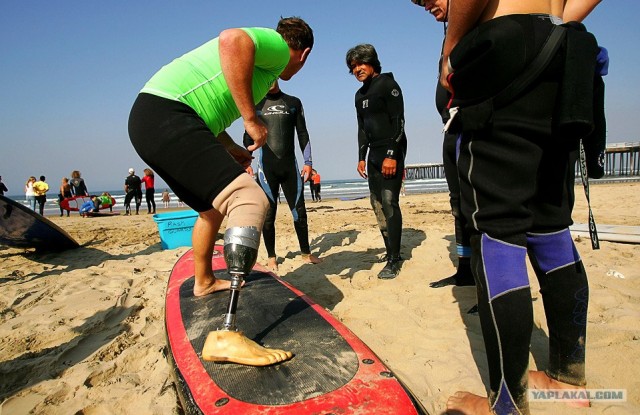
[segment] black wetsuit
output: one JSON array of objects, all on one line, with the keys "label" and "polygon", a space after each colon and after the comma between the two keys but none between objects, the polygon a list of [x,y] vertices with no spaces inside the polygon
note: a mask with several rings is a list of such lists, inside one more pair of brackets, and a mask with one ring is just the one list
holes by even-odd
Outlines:
[{"label": "black wetsuit", "polygon": [[[487,111],[464,112],[469,107],[494,96],[518,77],[531,63],[547,40],[554,26],[554,19],[544,15],[511,15],[493,19],[478,26],[464,37],[449,56],[453,71],[450,80],[454,93],[452,107],[459,106],[463,122],[458,168],[460,181],[462,212],[473,231],[471,239],[472,255],[471,266],[476,280],[479,312],[489,367],[491,408],[498,414],[529,413],[526,396],[530,341],[533,325],[533,312],[526,263],[527,254],[539,281],[549,332],[549,360],[546,372],[551,378],[577,386],[585,386],[585,353],[587,308],[589,292],[585,270],[568,229],[572,222],[575,152],[579,138],[558,129],[556,122],[564,84],[583,74],[592,81],[598,46],[593,37],[569,44],[569,36],[542,74],[517,96],[506,104]],[[574,60],[594,61],[591,67],[585,65],[567,75],[564,67]],[[591,92],[585,87],[580,93],[586,96]]]},{"label": "black wetsuit", "polygon": [[[310,254],[308,235],[307,215],[304,200],[302,180],[295,156],[295,134],[297,133],[299,145],[303,155],[305,165],[312,166],[311,147],[302,105],[298,98],[279,92],[272,94],[268,94],[256,107],[257,114],[266,125],[268,129],[267,143],[260,149],[257,159],[257,181],[267,195],[270,205],[263,228],[263,235],[265,244],[269,257],[276,257],[275,248],[275,221],[280,187],[281,187],[293,216],[295,229],[302,254]],[[254,142],[246,132],[243,140],[246,147]]]},{"label": "black wetsuit", "polygon": [[[388,257],[396,259],[400,258],[400,250],[402,227],[402,217],[399,205],[399,199],[407,147],[407,143],[404,126],[404,108],[402,91],[391,73],[383,73],[365,82],[356,93],[355,101],[358,123],[359,162],[367,159],[367,170],[371,204],[381,231]],[[395,159],[397,163],[395,176],[384,179],[381,169],[385,158]]]},{"label": "black wetsuit", "polygon": [[135,198],[136,210],[136,214],[138,214],[142,199],[141,180],[137,175],[131,173],[125,180],[125,184],[127,191],[124,202],[125,210],[126,215],[132,212],[131,211],[130,204],[131,200]]}]

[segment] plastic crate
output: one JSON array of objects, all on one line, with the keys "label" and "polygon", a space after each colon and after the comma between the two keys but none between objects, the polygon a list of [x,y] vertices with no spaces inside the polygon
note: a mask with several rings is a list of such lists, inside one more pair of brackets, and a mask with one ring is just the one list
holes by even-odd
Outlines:
[{"label": "plastic crate", "polygon": [[157,224],[160,236],[162,249],[172,249],[184,246],[192,246],[192,233],[195,222],[199,214],[193,210],[184,211],[172,212],[153,215],[153,219]]}]

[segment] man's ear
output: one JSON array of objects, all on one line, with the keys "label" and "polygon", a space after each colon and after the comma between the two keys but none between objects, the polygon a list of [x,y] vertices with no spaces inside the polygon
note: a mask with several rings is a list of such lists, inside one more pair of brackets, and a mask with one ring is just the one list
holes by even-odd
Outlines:
[{"label": "man's ear", "polygon": [[306,60],[311,51],[311,48],[305,48],[301,55],[300,62],[306,62]]}]

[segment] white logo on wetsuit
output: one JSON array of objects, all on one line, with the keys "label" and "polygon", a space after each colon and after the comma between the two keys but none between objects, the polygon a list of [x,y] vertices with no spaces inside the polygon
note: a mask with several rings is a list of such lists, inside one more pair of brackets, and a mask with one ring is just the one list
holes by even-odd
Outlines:
[{"label": "white logo on wetsuit", "polygon": [[400,94],[398,90],[394,88],[391,92],[391,95],[395,97],[398,97]]},{"label": "white logo on wetsuit", "polygon": [[263,115],[286,114],[289,114],[285,105],[279,104],[278,105],[274,105],[267,107],[266,111],[261,114]]},{"label": "white logo on wetsuit", "polygon": [[363,100],[362,104],[362,108],[368,108],[369,104],[368,106],[368,99],[364,99],[366,100]]}]

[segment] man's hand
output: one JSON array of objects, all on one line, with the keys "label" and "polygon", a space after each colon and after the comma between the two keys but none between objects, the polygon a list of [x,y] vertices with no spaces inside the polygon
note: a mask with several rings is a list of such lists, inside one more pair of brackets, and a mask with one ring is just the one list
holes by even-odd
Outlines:
[{"label": "man's hand", "polygon": [[245,130],[253,140],[254,142],[253,144],[247,147],[247,150],[254,151],[261,147],[266,143],[268,131],[266,125],[258,118],[251,120],[245,120],[244,123]]},{"label": "man's hand", "polygon": [[364,161],[359,161],[357,168],[357,170],[359,174],[362,178],[367,179],[366,166],[366,162]]},{"label": "man's hand", "polygon": [[312,171],[312,166],[306,165],[305,164],[301,172],[301,176],[303,180],[303,183],[307,182],[310,179]]},{"label": "man's hand", "polygon": [[254,176],[254,172],[252,167],[250,164],[245,170],[249,175],[253,177]]},{"label": "man's hand", "polygon": [[253,158],[250,152],[245,148],[234,143],[234,144],[226,148],[227,152],[241,165],[246,169],[251,166],[251,163]]},{"label": "man's hand", "polygon": [[382,170],[383,177],[387,178],[391,178],[395,176],[396,172],[397,161],[395,159],[385,158],[383,161],[381,170]]}]

